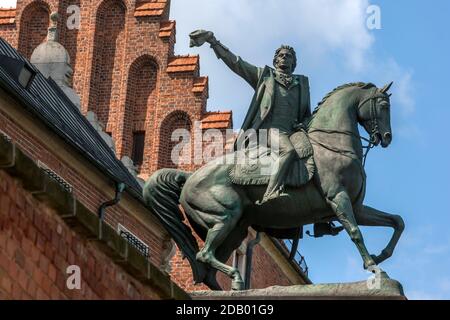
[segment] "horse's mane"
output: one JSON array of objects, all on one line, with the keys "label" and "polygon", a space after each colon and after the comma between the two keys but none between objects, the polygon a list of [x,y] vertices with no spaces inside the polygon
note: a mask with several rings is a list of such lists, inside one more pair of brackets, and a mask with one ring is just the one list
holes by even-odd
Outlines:
[{"label": "horse's mane", "polygon": [[313,114],[317,113],[321,106],[334,94],[346,88],[353,87],[357,87],[365,89],[369,89],[375,87],[376,87],[373,83],[355,82],[351,83],[349,83],[342,85],[341,85],[333,89],[332,91],[325,95],[321,102],[318,103],[318,105],[313,112]]}]

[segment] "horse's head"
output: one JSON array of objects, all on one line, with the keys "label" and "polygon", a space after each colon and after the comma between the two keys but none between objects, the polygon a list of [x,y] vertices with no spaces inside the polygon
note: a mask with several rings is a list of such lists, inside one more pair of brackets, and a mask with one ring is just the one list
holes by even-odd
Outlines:
[{"label": "horse's head", "polygon": [[376,146],[381,143],[381,146],[385,148],[389,146],[392,141],[392,133],[390,119],[390,95],[388,92],[393,83],[392,82],[381,89],[375,88],[371,89],[367,96],[362,99],[358,107],[358,121],[365,129],[370,136],[371,142]]}]

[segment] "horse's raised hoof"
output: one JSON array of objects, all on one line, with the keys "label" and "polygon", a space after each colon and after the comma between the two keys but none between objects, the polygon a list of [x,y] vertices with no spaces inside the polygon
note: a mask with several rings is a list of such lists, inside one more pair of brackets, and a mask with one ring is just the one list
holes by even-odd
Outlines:
[{"label": "horse's raised hoof", "polygon": [[372,267],[372,268],[377,266],[377,264],[373,258],[372,256],[369,261],[364,262],[363,268],[366,270],[367,270]]},{"label": "horse's raised hoof", "polygon": [[388,251],[384,250],[383,250],[380,255],[376,256],[375,255],[371,255],[372,259],[374,260],[377,265],[386,260],[391,256]]},{"label": "horse's raised hoof", "polygon": [[244,290],[244,281],[240,280],[233,280],[232,283],[231,289],[234,291],[239,291]]},{"label": "horse's raised hoof", "polygon": [[372,253],[371,257],[377,265],[378,264],[381,262],[380,256],[377,256],[373,254]]}]

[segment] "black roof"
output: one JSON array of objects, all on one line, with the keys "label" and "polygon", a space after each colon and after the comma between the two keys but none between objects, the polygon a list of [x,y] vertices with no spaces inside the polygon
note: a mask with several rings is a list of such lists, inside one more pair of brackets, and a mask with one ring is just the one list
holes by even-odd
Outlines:
[{"label": "black roof", "polygon": [[[123,183],[127,186],[126,190],[135,197],[142,201],[142,187],[113,152],[95,129],[52,79],[47,79],[25,58],[18,53],[10,44],[0,37],[0,86],[21,102],[31,114],[77,150],[85,158],[93,164],[116,183]],[[29,85],[25,88],[20,84],[16,71],[25,67],[35,74]]]}]

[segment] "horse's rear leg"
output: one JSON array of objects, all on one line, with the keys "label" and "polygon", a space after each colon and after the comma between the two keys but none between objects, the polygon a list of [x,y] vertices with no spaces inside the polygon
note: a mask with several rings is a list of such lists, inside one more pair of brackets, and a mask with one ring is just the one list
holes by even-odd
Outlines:
[{"label": "horse's rear leg", "polygon": [[390,227],[394,229],[394,232],[386,248],[382,250],[381,254],[377,256],[373,256],[374,260],[378,264],[382,262],[391,257],[397,244],[404,229],[404,224],[403,220],[400,216],[387,213],[367,206],[363,206],[363,208],[354,213],[357,221],[359,225],[368,226],[373,226]]},{"label": "horse's rear leg", "polygon": [[212,221],[208,223],[213,226],[208,231],[206,238],[204,247],[199,252],[197,255],[197,260],[208,264],[212,267],[228,275],[232,280],[232,290],[243,290],[244,284],[241,275],[237,269],[227,265],[218,260],[215,255],[217,249],[224,241],[233,230],[241,217],[242,213],[240,206],[235,206],[237,207],[227,209],[225,208],[221,215],[213,215]]},{"label": "horse's rear leg", "polygon": [[[221,245],[216,249],[215,254],[216,259],[223,263],[227,262],[234,250],[238,248],[248,235],[248,225],[242,218],[234,229],[230,233]],[[210,283],[215,283],[216,279],[216,275],[217,269],[209,269],[209,270],[205,278],[205,282],[207,281]],[[241,273],[241,277],[243,276]]]}]

